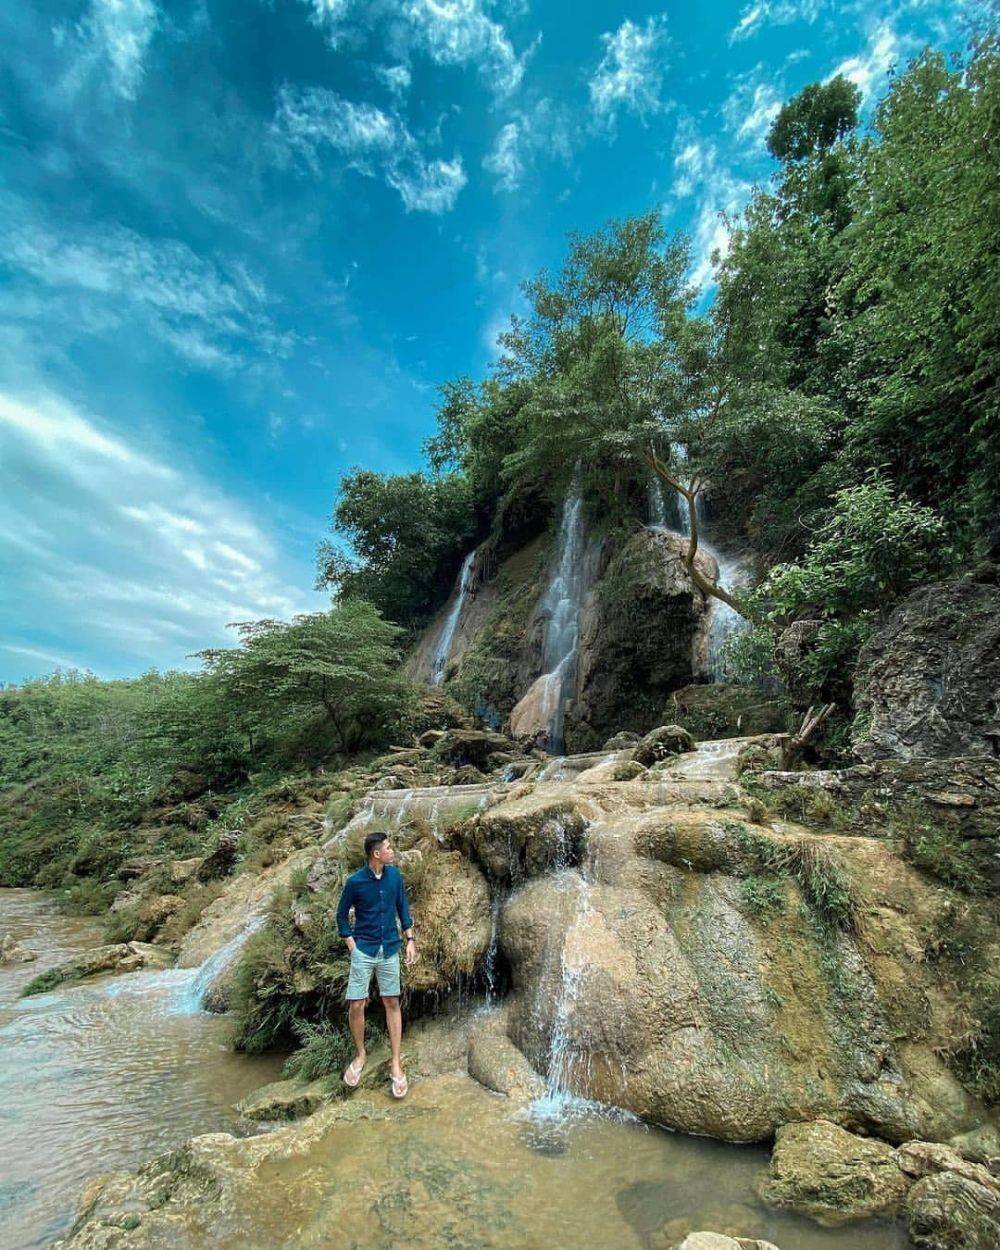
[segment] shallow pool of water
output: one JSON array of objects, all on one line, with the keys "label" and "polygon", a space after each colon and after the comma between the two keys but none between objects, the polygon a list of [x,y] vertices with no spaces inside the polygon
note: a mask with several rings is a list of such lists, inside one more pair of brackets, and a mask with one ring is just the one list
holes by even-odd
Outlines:
[{"label": "shallow pool of water", "polygon": [[279,1057],[250,1058],[233,1054],[225,1045],[230,1026],[224,1018],[181,1010],[194,970],[136,973],[84,983],[27,999],[18,998],[23,985],[40,972],[101,941],[99,925],[91,919],[61,916],[48,898],[33,890],[0,890],[0,934],[9,933],[39,956],[35,962],[0,967],[0,1248],[22,1250],[46,1245],[70,1225],[83,1184],[97,1172],[130,1168],[198,1133],[231,1128],[237,1121],[231,1105],[252,1089],[278,1076]]}]

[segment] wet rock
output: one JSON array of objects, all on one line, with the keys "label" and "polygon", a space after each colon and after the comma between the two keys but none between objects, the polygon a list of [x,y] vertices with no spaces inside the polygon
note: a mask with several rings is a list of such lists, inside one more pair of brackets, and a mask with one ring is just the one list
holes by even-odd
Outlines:
[{"label": "wet rock", "polygon": [[736,766],[738,777],[748,773],[779,769],[783,762],[783,751],[788,739],[788,733],[761,735],[740,749]]},{"label": "wet rock", "polygon": [[695,747],[694,739],[688,731],[679,725],[666,725],[653,730],[644,737],[635,748],[633,754],[634,761],[648,767],[658,762],[683,753],[693,751]]},{"label": "wet rock", "polygon": [[453,770],[448,779],[448,784],[456,786],[467,785],[475,785],[484,782],[484,774],[475,765],[467,764]]},{"label": "wet rock", "polygon": [[471,976],[485,955],[490,939],[490,897],[487,882],[479,868],[457,851],[434,850],[426,855],[418,878],[409,885],[413,908],[418,919],[418,939],[419,961],[404,974],[410,992],[431,991],[439,993]]},{"label": "wet rock", "polygon": [[912,1243],[923,1250],[995,1250],[1000,1243],[1000,1197],[995,1189],[979,1184],[963,1175],[949,1171],[926,1177],[916,1182],[910,1190],[906,1203],[906,1213],[909,1236]]},{"label": "wet rock", "polygon": [[773,1243],[758,1239],[739,1238],[709,1231],[700,1231],[689,1234],[679,1245],[677,1250],[780,1250]]},{"label": "wet rock", "polygon": [[823,625],[822,620],[808,619],[793,622],[782,631],[778,638],[775,649],[775,659],[777,667],[783,679],[790,688],[794,689],[802,682],[802,664],[814,647]]},{"label": "wet rock", "polygon": [[901,1209],[910,1182],[901,1170],[895,1150],[885,1142],[857,1136],[826,1120],[783,1125],[777,1132],[768,1178],[757,1187],[760,1197],[771,1206],[793,1209],[823,1224],[835,1225],[854,1220],[893,1215]]},{"label": "wet rock", "polygon": [[639,743],[641,739],[641,735],[637,733],[629,731],[621,731],[610,738],[606,741],[601,749],[605,752],[610,751],[624,750],[634,746]]},{"label": "wet rock", "polygon": [[578,854],[579,843],[586,825],[586,816],[573,802],[564,797],[554,798],[535,792],[508,800],[486,811],[462,830],[461,837],[466,848],[494,880],[510,882],[545,873],[558,864],[572,861]]},{"label": "wet rock", "polygon": [[37,957],[34,953],[20,945],[12,935],[8,933],[0,941],[0,965],[15,963],[22,963],[34,961]]},{"label": "wet rock", "polygon": [[104,945],[89,949],[67,961],[42,973],[27,984],[21,993],[23,997],[51,991],[61,985],[108,973],[123,973],[147,967],[160,969],[172,965],[171,956],[161,948],[140,942],[130,942]]},{"label": "wet rock", "polygon": [[442,761],[456,766],[471,765],[481,771],[489,771],[489,756],[495,752],[516,751],[516,744],[502,734],[482,730],[462,729],[454,729],[446,732],[436,743],[433,750],[435,757]]},{"label": "wet rock", "polygon": [[882,758],[910,759],[977,755],[994,756],[1000,753],[1000,708],[996,697],[1000,686],[1000,588],[973,582],[955,582],[921,587],[903,600],[860,652],[854,679],[855,720],[851,737],[856,754],[867,762]]},{"label": "wet rock", "polygon": [[521,1052],[507,1037],[500,1013],[495,1012],[475,1022],[469,1034],[468,1051],[468,1074],[486,1088],[519,1100],[527,1100],[541,1095],[544,1091],[544,1083]]},{"label": "wet rock", "polygon": [[1000,1196],[1000,1182],[986,1166],[966,1159],[956,1150],[946,1144],[920,1141],[911,1141],[900,1146],[896,1152],[899,1165],[907,1176],[916,1179],[946,1171],[953,1172],[996,1191]]},{"label": "wet rock", "polygon": [[330,1082],[324,1079],[308,1082],[293,1078],[270,1083],[253,1092],[236,1105],[236,1111],[245,1118],[254,1121],[268,1121],[297,1119],[313,1113],[333,1096]]}]

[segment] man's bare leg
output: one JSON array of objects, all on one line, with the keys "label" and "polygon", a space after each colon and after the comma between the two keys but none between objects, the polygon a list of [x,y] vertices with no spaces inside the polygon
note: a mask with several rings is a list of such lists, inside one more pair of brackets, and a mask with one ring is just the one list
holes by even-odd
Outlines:
[{"label": "man's bare leg", "polygon": [[356,1047],[356,1061],[359,1067],[366,1061],[365,1036],[365,1013],[366,999],[352,1000],[349,1004],[349,1025],[352,1038]]},{"label": "man's bare leg", "polygon": [[399,996],[388,996],[383,998],[386,1020],[391,1052],[390,1072],[393,1077],[398,1078],[403,1075],[400,1062],[400,1056],[402,1029],[402,1020]]}]

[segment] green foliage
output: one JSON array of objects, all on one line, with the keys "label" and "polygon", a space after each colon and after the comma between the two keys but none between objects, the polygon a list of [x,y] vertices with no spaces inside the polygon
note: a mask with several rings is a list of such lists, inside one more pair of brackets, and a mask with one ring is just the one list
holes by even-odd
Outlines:
[{"label": "green foliage", "polygon": [[325,541],[319,548],[317,585],[331,587],[341,599],[365,598],[392,619],[406,625],[422,622],[446,597],[475,532],[475,517],[468,480],[462,473],[448,473],[432,477],[421,473],[391,476],[357,468],[342,479],[334,517],[334,529],[347,540],[361,563],[352,564],[334,544]]},{"label": "green foliage", "polygon": [[802,160],[828,148],[857,125],[861,94],[857,87],[841,74],[824,83],[810,84],[780,110],[767,136],[767,148],[778,161],[795,161]]},{"label": "green foliage", "polygon": [[22,997],[28,997],[46,993],[59,987],[66,980],[63,972],[58,968],[51,968],[33,978],[26,984],[21,993]]},{"label": "green foliage", "polygon": [[758,875],[754,874],[743,878],[740,883],[741,894],[747,906],[754,915],[764,918],[780,913],[785,908],[785,895],[780,881],[772,877]]},{"label": "green foliage", "polygon": [[916,867],[948,885],[969,894],[988,895],[995,892],[996,870],[991,847],[981,844],[988,840],[963,838],[959,830],[944,822],[926,805],[910,804],[893,812],[890,817],[891,829],[902,838],[906,856]]},{"label": "green foliage", "polygon": [[[328,1077],[340,1077],[355,1055],[355,1047],[349,1031],[344,1023],[337,1024],[327,1020],[319,1022],[297,1021],[293,1029],[301,1047],[284,1063],[283,1076],[310,1081]],[[384,1041],[385,1033],[372,1018],[368,1016],[365,1023],[365,1048],[369,1051]]]},{"label": "green foliage", "polygon": [[[791,878],[798,884],[815,922],[822,929],[852,929],[854,925],[854,906],[849,881],[833,849],[812,838],[781,842],[768,838],[734,822],[732,827],[740,849],[750,869],[749,877]],[[760,897],[760,886],[755,884],[751,889]]]}]

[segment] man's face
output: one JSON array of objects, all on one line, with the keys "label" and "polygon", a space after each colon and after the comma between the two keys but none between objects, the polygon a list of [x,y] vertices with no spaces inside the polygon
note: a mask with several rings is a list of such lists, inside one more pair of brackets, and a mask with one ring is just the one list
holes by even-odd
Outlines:
[{"label": "man's face", "polygon": [[389,839],[386,839],[375,847],[372,853],[374,861],[384,866],[393,864],[395,857],[395,852]]}]

